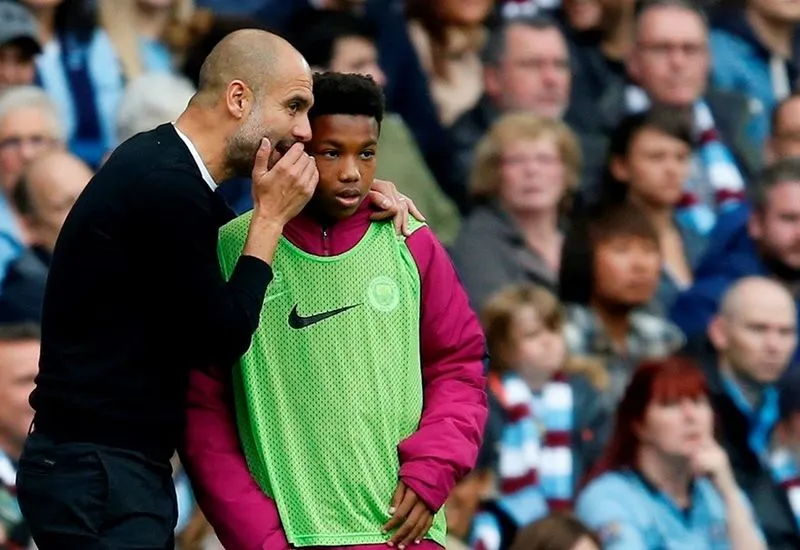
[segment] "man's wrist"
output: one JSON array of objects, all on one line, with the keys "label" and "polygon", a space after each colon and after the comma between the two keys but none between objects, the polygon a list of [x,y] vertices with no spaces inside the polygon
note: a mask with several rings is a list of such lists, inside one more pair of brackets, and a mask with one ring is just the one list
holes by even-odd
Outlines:
[{"label": "man's wrist", "polygon": [[282,218],[274,213],[269,211],[265,208],[261,208],[257,206],[253,210],[251,221],[251,225],[256,225],[262,229],[272,230],[281,233],[286,223]]}]

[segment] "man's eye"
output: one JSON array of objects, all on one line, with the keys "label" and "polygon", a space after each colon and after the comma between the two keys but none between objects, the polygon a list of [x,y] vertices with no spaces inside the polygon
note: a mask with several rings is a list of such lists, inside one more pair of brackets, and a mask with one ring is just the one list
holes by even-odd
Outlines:
[{"label": "man's eye", "polygon": [[376,152],[372,151],[365,151],[361,153],[362,158],[366,160],[368,160],[374,158]]},{"label": "man's eye", "polygon": [[321,153],[323,157],[328,158],[334,158],[338,157],[338,152],[336,151],[330,150],[328,151],[324,151]]}]

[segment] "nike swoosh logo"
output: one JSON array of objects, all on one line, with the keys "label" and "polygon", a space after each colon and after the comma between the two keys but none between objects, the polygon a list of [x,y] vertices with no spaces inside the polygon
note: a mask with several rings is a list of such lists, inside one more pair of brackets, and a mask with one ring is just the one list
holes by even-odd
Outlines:
[{"label": "nike swoosh logo", "polygon": [[290,313],[288,321],[289,326],[294,329],[301,329],[306,328],[327,319],[359,306],[360,304],[353,305],[347,306],[341,308],[308,316],[302,316],[297,312],[298,307],[296,304]]}]

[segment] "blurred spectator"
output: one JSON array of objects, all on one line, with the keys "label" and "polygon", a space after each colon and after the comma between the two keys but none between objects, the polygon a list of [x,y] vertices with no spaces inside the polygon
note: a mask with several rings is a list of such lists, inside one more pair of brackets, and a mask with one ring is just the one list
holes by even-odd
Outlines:
[{"label": "blurred spectator", "polygon": [[689,289],[679,294],[671,311],[671,317],[689,337],[704,334],[710,320],[718,309],[723,294],[734,281],[750,275],[761,275],[773,277],[787,284],[793,293],[797,292],[800,275],[800,159],[788,158],[779,161],[765,170],[750,186],[751,210],[735,215],[748,217],[743,231],[736,231],[736,225],[717,232],[709,239],[707,252],[696,269],[694,283]]},{"label": "blurred spectator", "polygon": [[184,77],[165,73],[149,73],[138,77],[127,85],[117,114],[116,125],[116,133],[119,144],[141,132],[150,130],[161,124],[168,122],[174,122],[181,113],[185,109],[196,90],[190,81]]},{"label": "blurred spectator", "polygon": [[35,56],[41,52],[41,46],[38,39],[36,21],[27,9],[15,1],[3,0],[0,4],[0,94],[7,87],[33,84],[35,79]]},{"label": "blurred spectator", "polygon": [[744,7],[722,10],[719,17],[715,18],[710,39],[711,51],[713,58],[711,76],[713,84],[724,90],[733,90],[748,96],[754,104],[753,111],[755,115],[748,132],[751,139],[757,146],[763,146],[769,131],[768,123],[770,114],[777,103],[791,93],[797,87],[797,80],[800,75],[800,36],[797,32],[797,26],[800,21],[800,4],[778,0],[746,0]]},{"label": "blurred spectator", "polygon": [[484,50],[483,95],[478,103],[455,121],[450,130],[455,149],[455,171],[459,182],[466,186],[473,163],[474,150],[479,141],[502,114],[518,111],[529,111],[544,117],[560,119],[568,107],[570,91],[570,78],[569,56],[565,39],[555,21],[541,16],[512,18],[507,20],[491,34]]},{"label": "blurred spectator", "polygon": [[39,157],[29,165],[14,192],[14,204],[22,219],[28,238],[28,248],[8,266],[8,270],[0,288],[0,319],[40,322],[47,274],[57,238],[66,217],[80,194],[93,176],[91,169],[79,158],[67,152],[52,152]]},{"label": "blurred spectator", "polygon": [[577,35],[593,35],[600,25],[603,15],[603,8],[601,4],[601,0],[562,0],[560,5],[563,20],[570,30],[573,37]]},{"label": "blurred spectator", "polygon": [[[445,245],[450,245],[455,238],[459,225],[459,213],[457,207],[441,189],[429,169],[407,125],[399,115],[389,112],[383,119],[380,138],[380,161],[375,177],[393,182],[401,192],[411,197],[424,214],[430,226]],[[344,73],[357,73],[371,75],[380,86],[386,87],[386,77],[379,65],[375,30],[365,18],[346,12],[319,10],[311,14],[302,15],[302,20],[293,25],[298,31],[291,41],[314,69],[329,70]]]},{"label": "blurred spectator", "polygon": [[[635,8],[636,0],[598,0],[596,3],[600,14],[595,33],[570,33],[570,39],[575,45],[576,76],[574,82],[578,92],[589,98],[600,98],[610,86],[624,84],[626,77],[625,63],[634,46]],[[592,6],[591,2],[578,0],[579,6],[585,4]],[[588,5],[583,11],[589,10]]]},{"label": "blurred spectator", "polygon": [[7,90],[0,95],[0,280],[4,277],[9,263],[25,248],[25,237],[16,212],[11,207],[13,192],[27,164],[36,157],[48,151],[63,149],[64,135],[59,119],[57,109],[47,94],[40,89],[32,86],[18,86]]},{"label": "blurred spectator", "polygon": [[94,168],[98,166],[107,150],[115,144],[114,127],[115,117],[124,84],[116,52],[107,35],[98,28],[96,21],[96,7],[93,0],[21,0],[36,17],[39,27],[39,38],[44,50],[36,59],[38,82],[58,106],[70,150]]},{"label": "blurred spectator", "polygon": [[[543,288],[527,284],[505,288],[494,295],[483,309],[482,316],[491,362],[488,384],[490,393],[500,406],[503,423],[498,449],[497,487],[515,528],[521,528],[551,512],[570,508],[579,481],[597,459],[606,440],[607,414],[598,392],[607,382],[607,375],[601,364],[568,356],[564,339],[564,313],[555,296]],[[489,550],[499,541],[499,548],[507,548],[513,539],[512,528],[502,528],[497,521],[494,530],[485,520],[474,536]]]},{"label": "blurred spectator", "polygon": [[657,232],[647,216],[631,202],[600,207],[575,220],[564,241],[559,281],[559,295],[567,310],[566,339],[570,353],[577,356],[598,358],[605,364],[610,376],[609,388],[603,393],[608,409],[614,409],[622,395],[635,366],[644,359],[665,357],[683,346],[684,338],[680,330],[666,319],[643,309],[652,301],[658,286],[662,261]]},{"label": "blurred spectator", "polygon": [[780,420],[773,435],[773,446],[770,452],[770,465],[774,476],[786,493],[797,523],[800,524],[800,370],[796,370],[788,375],[781,383],[779,396],[780,408]]},{"label": "blurred spectator", "polygon": [[727,290],[719,310],[708,327],[708,335],[712,348],[711,353],[703,354],[698,351],[708,382],[712,406],[718,418],[722,443],[729,457],[738,483],[750,499],[771,550],[785,550],[800,548],[800,532],[785,491],[780,488],[772,476],[769,460],[770,438],[779,418],[778,381],[786,371],[797,345],[797,317],[795,305],[791,296],[782,285],[767,278],[753,277],[740,280]]},{"label": "blurred spectator", "polygon": [[15,492],[17,466],[33,417],[33,411],[28,401],[28,397],[35,385],[35,378],[38,372],[40,333],[38,325],[24,323],[0,324],[0,546],[10,550],[16,548],[27,548],[31,540],[17,503]]},{"label": "blurred spectator", "polygon": [[579,497],[576,510],[579,517],[599,533],[605,550],[620,550],[665,548],[755,550],[767,550],[749,503],[738,486],[725,452],[714,439],[714,412],[709,404],[708,391],[702,372],[688,359],[668,358],[644,363],[637,368],[617,410],[614,433],[602,462]]},{"label": "blurred spectator", "polygon": [[114,47],[120,63],[125,80],[129,82],[148,72],[171,72],[179,61],[190,39],[190,28],[195,10],[194,0],[99,0],[99,21]]},{"label": "blurred spectator", "polygon": [[479,52],[483,48],[487,32],[485,24],[492,11],[494,0],[474,0],[470,2],[462,2],[458,0],[405,0],[405,5],[409,34],[427,76],[431,94],[438,109],[439,120],[446,127],[451,125],[461,114],[470,109],[477,103],[483,91],[482,68]]},{"label": "blurred spectator", "polygon": [[636,22],[634,48],[626,63],[630,83],[610,86],[598,101],[594,125],[598,141],[627,114],[643,111],[653,104],[664,104],[683,109],[693,122],[694,136],[699,145],[692,157],[692,167],[684,193],[683,201],[692,206],[696,226],[706,233],[713,227],[718,212],[742,199],[746,179],[761,165],[761,151],[745,137],[750,118],[747,99],[734,92],[723,92],[707,85],[709,73],[708,31],[703,12],[690,0],[656,0],[643,4]]},{"label": "blurred spectator", "polygon": [[765,159],[767,163],[771,164],[782,158],[791,156],[800,157],[800,94],[793,93],[784,99],[778,102],[772,112],[770,120],[770,133],[765,143]]},{"label": "blurred spectator", "polygon": [[550,515],[535,522],[520,532],[510,550],[602,550],[602,544],[600,538],[579,520],[571,515],[561,513]]},{"label": "blurred spectator", "polygon": [[497,121],[478,146],[470,187],[476,206],[463,224],[451,251],[452,257],[474,307],[480,309],[489,295],[508,284],[528,281],[542,284],[551,289],[555,289],[563,238],[561,230],[562,216],[569,215],[580,172],[580,149],[574,136],[565,124],[557,120],[539,117],[531,113],[508,114]]},{"label": "blurred spectator", "polygon": [[0,183],[6,196],[12,192],[27,163],[43,152],[53,149],[62,148],[64,143],[64,133],[60,122],[58,110],[47,93],[36,87],[30,86],[22,86],[9,89],[0,95]]},{"label": "blurred spectator", "polygon": [[628,200],[638,205],[649,218],[658,235],[662,257],[661,279],[653,304],[656,311],[667,313],[679,291],[690,286],[693,279],[693,270],[705,250],[705,237],[693,224],[693,217],[679,207],[689,170],[693,144],[691,122],[681,113],[669,108],[655,107],[649,111],[627,116],[612,134],[608,164],[601,193],[601,201],[613,204]]}]

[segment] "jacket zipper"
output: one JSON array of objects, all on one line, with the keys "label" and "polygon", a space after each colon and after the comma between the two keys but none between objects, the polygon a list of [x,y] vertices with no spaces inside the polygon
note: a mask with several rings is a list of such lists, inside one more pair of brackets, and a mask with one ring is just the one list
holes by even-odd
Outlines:
[{"label": "jacket zipper", "polygon": [[323,253],[326,257],[330,255],[330,245],[329,236],[327,228],[323,228],[322,231],[323,249]]}]

